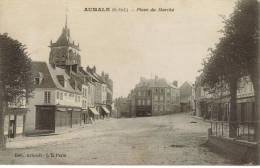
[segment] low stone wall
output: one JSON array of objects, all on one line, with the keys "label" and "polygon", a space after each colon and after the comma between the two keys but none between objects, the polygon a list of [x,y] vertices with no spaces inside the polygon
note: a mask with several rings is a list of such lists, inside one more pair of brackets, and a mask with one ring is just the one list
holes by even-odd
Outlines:
[{"label": "low stone wall", "polygon": [[257,158],[258,156],[257,143],[253,142],[249,142],[240,140],[237,140],[233,138],[221,137],[214,136],[209,134],[208,139],[208,146],[219,151],[220,152],[222,152],[231,156],[237,160],[242,163],[258,163]]}]

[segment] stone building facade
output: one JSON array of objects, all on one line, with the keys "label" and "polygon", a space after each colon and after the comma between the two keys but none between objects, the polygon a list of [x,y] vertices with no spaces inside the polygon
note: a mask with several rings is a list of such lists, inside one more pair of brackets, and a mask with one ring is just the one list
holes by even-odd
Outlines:
[{"label": "stone building facade", "polygon": [[140,81],[131,92],[128,97],[130,106],[130,112],[132,116],[144,116],[161,115],[174,113],[180,111],[180,94],[179,90],[176,85],[171,84],[166,81],[166,80],[162,78],[158,78],[157,76],[153,79],[146,79],[142,77],[141,77]]},{"label": "stone building facade", "polygon": [[[228,86],[226,83],[223,83],[221,87],[213,92],[204,88],[201,84],[201,76],[196,78],[195,87],[195,101],[196,107],[195,112],[196,116],[202,117],[208,119],[223,121],[228,121],[230,112],[230,96]],[[237,122],[250,122],[254,120],[255,112],[255,101],[254,90],[253,85],[248,76],[243,76],[245,77],[240,78],[238,83],[237,98]]]}]

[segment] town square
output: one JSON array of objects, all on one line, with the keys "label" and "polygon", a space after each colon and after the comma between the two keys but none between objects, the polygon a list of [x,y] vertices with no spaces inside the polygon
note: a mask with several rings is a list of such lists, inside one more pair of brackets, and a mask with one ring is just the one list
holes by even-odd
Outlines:
[{"label": "town square", "polygon": [[149,2],[142,0],[136,3],[132,1],[86,1],[80,0],[36,1],[2,0],[0,4],[0,151],[0,165],[259,165],[260,123],[260,93],[259,18],[259,0],[213,0],[187,1],[175,0],[171,1],[161,0]]}]

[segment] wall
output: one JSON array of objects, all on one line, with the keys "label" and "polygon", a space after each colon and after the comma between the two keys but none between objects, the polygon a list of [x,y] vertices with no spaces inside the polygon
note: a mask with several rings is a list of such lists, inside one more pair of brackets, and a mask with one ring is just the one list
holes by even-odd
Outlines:
[{"label": "wall", "polygon": [[25,133],[29,133],[35,130],[35,126],[36,112],[36,106],[34,105],[43,105],[44,103],[44,91],[50,91],[51,93],[51,97],[50,104],[55,104],[55,91],[56,90],[52,89],[45,90],[37,88],[33,91],[33,97],[28,100],[29,102],[27,108],[28,106],[28,111],[26,115],[25,128]]},{"label": "wall", "polygon": [[245,163],[256,162],[257,160],[257,144],[248,142],[235,140],[230,138],[227,138],[212,136],[209,135],[208,140],[208,144],[211,148],[224,153],[235,158],[236,159],[240,162]]},{"label": "wall", "polygon": [[[82,95],[73,93],[65,92],[60,90],[56,90],[55,93],[54,102],[55,102],[54,104],[64,105],[66,106],[70,106],[81,107],[82,105],[82,101],[81,103],[82,97]],[[60,95],[58,99],[57,94],[59,94]],[[61,94],[63,95],[62,100],[61,98]],[[75,96],[77,96],[77,100],[76,98]]]}]

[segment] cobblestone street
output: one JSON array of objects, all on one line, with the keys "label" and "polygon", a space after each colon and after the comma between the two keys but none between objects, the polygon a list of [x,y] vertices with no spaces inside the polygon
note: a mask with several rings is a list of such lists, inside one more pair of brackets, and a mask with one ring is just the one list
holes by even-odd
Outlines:
[{"label": "cobblestone street", "polygon": [[207,140],[207,130],[210,124],[199,119],[193,118],[188,114],[178,114],[154,117],[147,117],[123,119],[115,119],[99,120],[94,124],[58,135],[35,137],[29,137],[21,138],[7,144],[8,150],[0,152],[0,163],[3,164],[107,164],[143,164],[183,165],[206,165],[235,164],[235,162],[225,157],[211,151],[204,145]]}]

